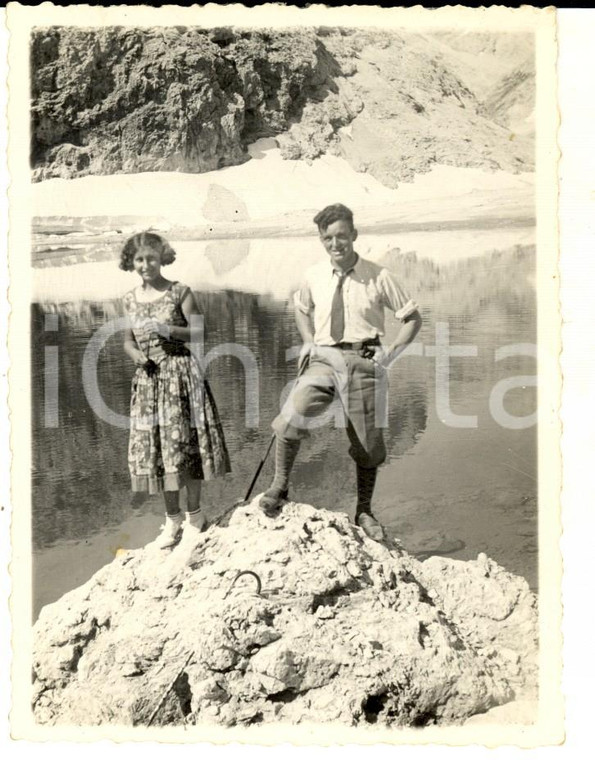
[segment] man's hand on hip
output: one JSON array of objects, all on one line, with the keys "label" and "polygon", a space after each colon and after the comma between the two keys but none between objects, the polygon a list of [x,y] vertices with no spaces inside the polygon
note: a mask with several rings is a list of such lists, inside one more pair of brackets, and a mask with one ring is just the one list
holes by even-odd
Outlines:
[{"label": "man's hand on hip", "polygon": [[381,346],[374,346],[374,355],[372,358],[373,361],[384,369],[388,368],[392,362],[391,354],[385,347],[380,345]]}]

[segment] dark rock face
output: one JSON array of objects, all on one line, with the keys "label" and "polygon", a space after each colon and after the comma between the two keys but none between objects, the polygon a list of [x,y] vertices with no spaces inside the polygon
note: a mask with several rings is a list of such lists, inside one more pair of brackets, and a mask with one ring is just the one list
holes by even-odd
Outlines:
[{"label": "dark rock face", "polygon": [[237,163],[241,158],[236,133],[242,129],[242,112],[231,94],[222,90],[221,81],[231,82],[235,73],[217,55],[218,47],[202,35],[190,33],[182,46],[174,44],[181,38],[176,29],[155,33],[119,28],[84,30],[63,28],[58,30],[38,31],[33,36],[31,53],[33,70],[32,93],[33,144],[32,159],[38,180],[54,176],[72,177],[86,174],[160,170],[207,171],[226,161]]},{"label": "dark rock face", "polygon": [[411,726],[454,724],[515,698],[536,698],[537,602],[524,580],[511,575],[483,555],[471,563],[435,557],[421,564],[393,542],[374,543],[343,514],[319,510],[305,504],[288,504],[277,519],[266,518],[255,503],[235,510],[226,528],[212,526],[207,532],[184,535],[179,546],[164,551],[151,544],[140,550],[123,553],[84,585],[43,609],[34,629],[33,711],[37,722],[48,725],[247,725],[255,723],[339,723],[357,726]]},{"label": "dark rock face", "polygon": [[34,30],[31,41],[32,147],[33,179],[150,171],[206,172],[248,160],[246,146],[257,138],[276,136],[284,158],[311,160],[327,152],[343,156],[357,170],[368,171],[390,187],[440,163],[523,171],[532,169],[531,145],[520,140],[511,147],[507,130],[482,111],[475,95],[432,54],[432,41],[391,33],[336,30],[252,31],[174,27],[145,29],[122,27],[94,29],[56,27]]},{"label": "dark rock face", "polygon": [[278,133],[287,128],[290,119],[296,117],[309,95],[324,98],[333,63],[329,56],[320,55],[320,45],[312,34],[278,34],[269,39],[265,33],[235,34],[229,31],[169,28],[148,30],[114,27],[97,30],[84,30],[68,28],[37,30],[32,37],[32,159],[36,179],[122,172],[167,171],[203,172],[246,161],[245,145],[256,138]]}]

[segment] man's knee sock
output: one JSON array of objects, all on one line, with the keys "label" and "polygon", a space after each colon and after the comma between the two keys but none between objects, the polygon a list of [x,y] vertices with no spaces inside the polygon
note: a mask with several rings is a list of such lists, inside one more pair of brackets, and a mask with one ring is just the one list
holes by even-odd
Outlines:
[{"label": "man's knee sock", "polygon": [[364,468],[357,464],[357,500],[356,515],[364,512],[371,513],[371,503],[376,481],[377,472],[377,468]]},{"label": "man's knee sock", "polygon": [[274,489],[280,493],[287,491],[289,484],[289,480],[292,468],[300,446],[300,440],[286,439],[276,437],[275,465],[275,475],[269,491]]}]

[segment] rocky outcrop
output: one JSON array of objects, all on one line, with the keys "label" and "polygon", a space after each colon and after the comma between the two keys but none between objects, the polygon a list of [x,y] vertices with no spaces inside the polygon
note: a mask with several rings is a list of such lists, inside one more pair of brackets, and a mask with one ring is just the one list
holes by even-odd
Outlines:
[{"label": "rocky outcrop", "polygon": [[34,716],[39,723],[93,725],[109,723],[130,725],[205,724],[235,725],[274,722],[340,722],[351,725],[413,726],[456,723],[514,698],[530,699],[535,696],[537,615],[536,601],[524,580],[512,576],[482,555],[474,563],[434,557],[420,564],[391,540],[377,544],[352,525],[345,514],[329,512],[301,504],[289,504],[278,519],[266,519],[254,504],[236,509],[226,527],[214,527],[166,552],[151,545],[137,551],[123,551],[86,584],[43,609],[34,630]]},{"label": "rocky outcrop", "polygon": [[535,45],[535,35],[528,31],[487,32],[463,30],[458,31],[452,29],[441,31],[437,30],[423,36],[426,43],[437,45],[440,60],[461,79],[464,84],[483,102],[494,87],[494,83],[505,77],[508,73],[534,57]]},{"label": "rocky outcrop", "polygon": [[32,157],[36,179],[122,172],[165,171],[203,172],[247,161],[246,144],[258,138],[276,134],[288,128],[291,119],[298,118],[307,100],[324,100],[337,67],[312,33],[235,33],[226,29],[167,28],[147,30],[118,27],[87,29],[55,28],[35,31],[32,41]]},{"label": "rocky outcrop", "polygon": [[533,169],[533,147],[530,140],[521,140],[511,146],[509,131],[485,115],[477,97],[445,63],[441,61],[434,42],[426,36],[422,41],[415,36],[385,32],[359,33],[345,39],[332,37],[326,43],[339,60],[347,45],[350,63],[355,69],[348,81],[365,106],[341,132],[340,152],[356,170],[370,172],[385,185],[395,188],[400,181],[410,181],[418,174],[428,171],[438,164],[465,167],[500,169],[512,172],[529,171]]},{"label": "rocky outcrop", "polygon": [[492,120],[509,128],[517,134],[534,134],[535,84],[535,75],[533,59],[528,59],[505,76],[492,88],[483,105],[483,112]]},{"label": "rocky outcrop", "polygon": [[34,179],[151,171],[205,172],[248,160],[247,145],[259,138],[276,136],[284,158],[311,160],[327,152],[343,156],[359,171],[368,171],[391,188],[438,163],[515,171],[532,170],[532,143],[518,139],[511,145],[508,130],[480,110],[480,102],[440,56],[439,41],[394,32],[329,29],[280,31],[170,27],[146,29],[119,26],[94,29],[54,27],[35,30],[32,39],[32,162]]}]

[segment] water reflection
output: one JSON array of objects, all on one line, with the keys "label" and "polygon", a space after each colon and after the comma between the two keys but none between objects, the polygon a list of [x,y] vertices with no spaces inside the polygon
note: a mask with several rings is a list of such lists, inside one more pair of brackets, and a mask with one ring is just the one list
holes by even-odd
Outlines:
[{"label": "water reflection", "polygon": [[[390,459],[379,477],[378,508],[385,523],[416,551],[456,551],[461,558],[484,550],[507,567],[536,583],[536,430],[507,431],[496,424],[489,414],[488,399],[494,384],[503,377],[535,373],[534,360],[521,356],[497,364],[493,352],[502,345],[535,341],[535,294],[529,280],[536,266],[532,247],[519,247],[447,265],[391,250],[382,259],[423,306],[424,326],[416,342],[433,346],[437,322],[448,322],[451,343],[477,345],[477,357],[451,360],[451,408],[458,414],[475,414],[479,422],[477,430],[456,430],[442,425],[435,412],[434,361],[419,355],[404,356],[390,371],[390,405],[387,438]],[[132,501],[126,464],[127,432],[103,422],[92,410],[82,389],[81,367],[88,340],[97,329],[122,313],[117,299],[32,306],[33,493],[34,593],[36,609],[87,578],[111,557],[115,546],[140,546],[157,530],[162,506],[158,497]],[[252,350],[259,367],[260,427],[246,427],[245,376],[240,362],[231,355],[215,359],[207,372],[219,407],[232,460],[233,474],[205,486],[205,510],[213,518],[242,496],[267,445],[283,389],[295,374],[295,361],[286,361],[286,349],[301,342],[285,300],[233,290],[196,293],[205,320],[205,351],[223,343],[238,343]],[[331,509],[353,510],[355,499],[355,469],[348,455],[345,431],[328,429],[316,431],[301,449],[292,484],[293,497]],[[97,379],[105,403],[118,414],[127,414],[133,366],[121,349],[121,336],[113,336],[102,349]],[[44,427],[44,347],[58,347],[59,425]],[[246,251],[241,240],[214,244],[208,252],[221,274],[234,267]],[[506,408],[513,415],[530,414],[535,406],[534,388],[517,389],[507,394]],[[269,460],[258,483],[262,490],[273,473]],[[54,313],[59,329],[45,330],[45,314]],[[399,327],[389,323],[387,341]]]},{"label": "water reflection", "polygon": [[221,276],[226,274],[235,268],[248,256],[250,248],[250,241],[245,239],[240,239],[236,240],[219,240],[211,242],[207,244],[205,253],[206,257],[211,263],[214,271],[217,276]]},{"label": "water reflection", "polygon": [[[131,499],[126,462],[128,432],[107,423],[93,412],[82,386],[81,369],[88,340],[96,330],[119,313],[117,301],[100,304],[82,304],[78,313],[67,307],[58,311],[58,330],[44,331],[45,311],[36,303],[32,312],[33,358],[43,355],[43,346],[57,346],[59,358],[58,389],[58,425],[52,428],[44,426],[44,368],[36,361],[33,380],[33,424],[34,542],[37,549],[61,540],[80,539],[119,521]],[[292,314],[284,305],[259,296],[233,292],[196,294],[200,310],[205,317],[206,329],[205,351],[225,343],[236,343],[249,348],[257,359],[260,369],[258,395],[261,425],[257,428],[246,426],[246,377],[241,363],[233,355],[217,358],[209,364],[208,374],[222,418],[233,464],[233,476],[207,485],[215,514],[237,499],[244,490],[269,434],[269,424],[278,412],[283,390],[295,371],[295,361],[287,362],[285,350],[300,343]],[[117,414],[127,415],[133,366],[121,350],[121,336],[109,337],[99,357],[98,386],[105,404]],[[389,414],[388,446],[404,454],[425,427],[427,418],[426,390],[420,380],[408,383],[407,403]],[[328,437],[322,433],[313,436],[304,453],[310,482],[320,483],[333,494],[344,479],[344,456],[338,457],[332,469],[337,480],[328,482]],[[341,430],[334,435],[345,436]]]}]

